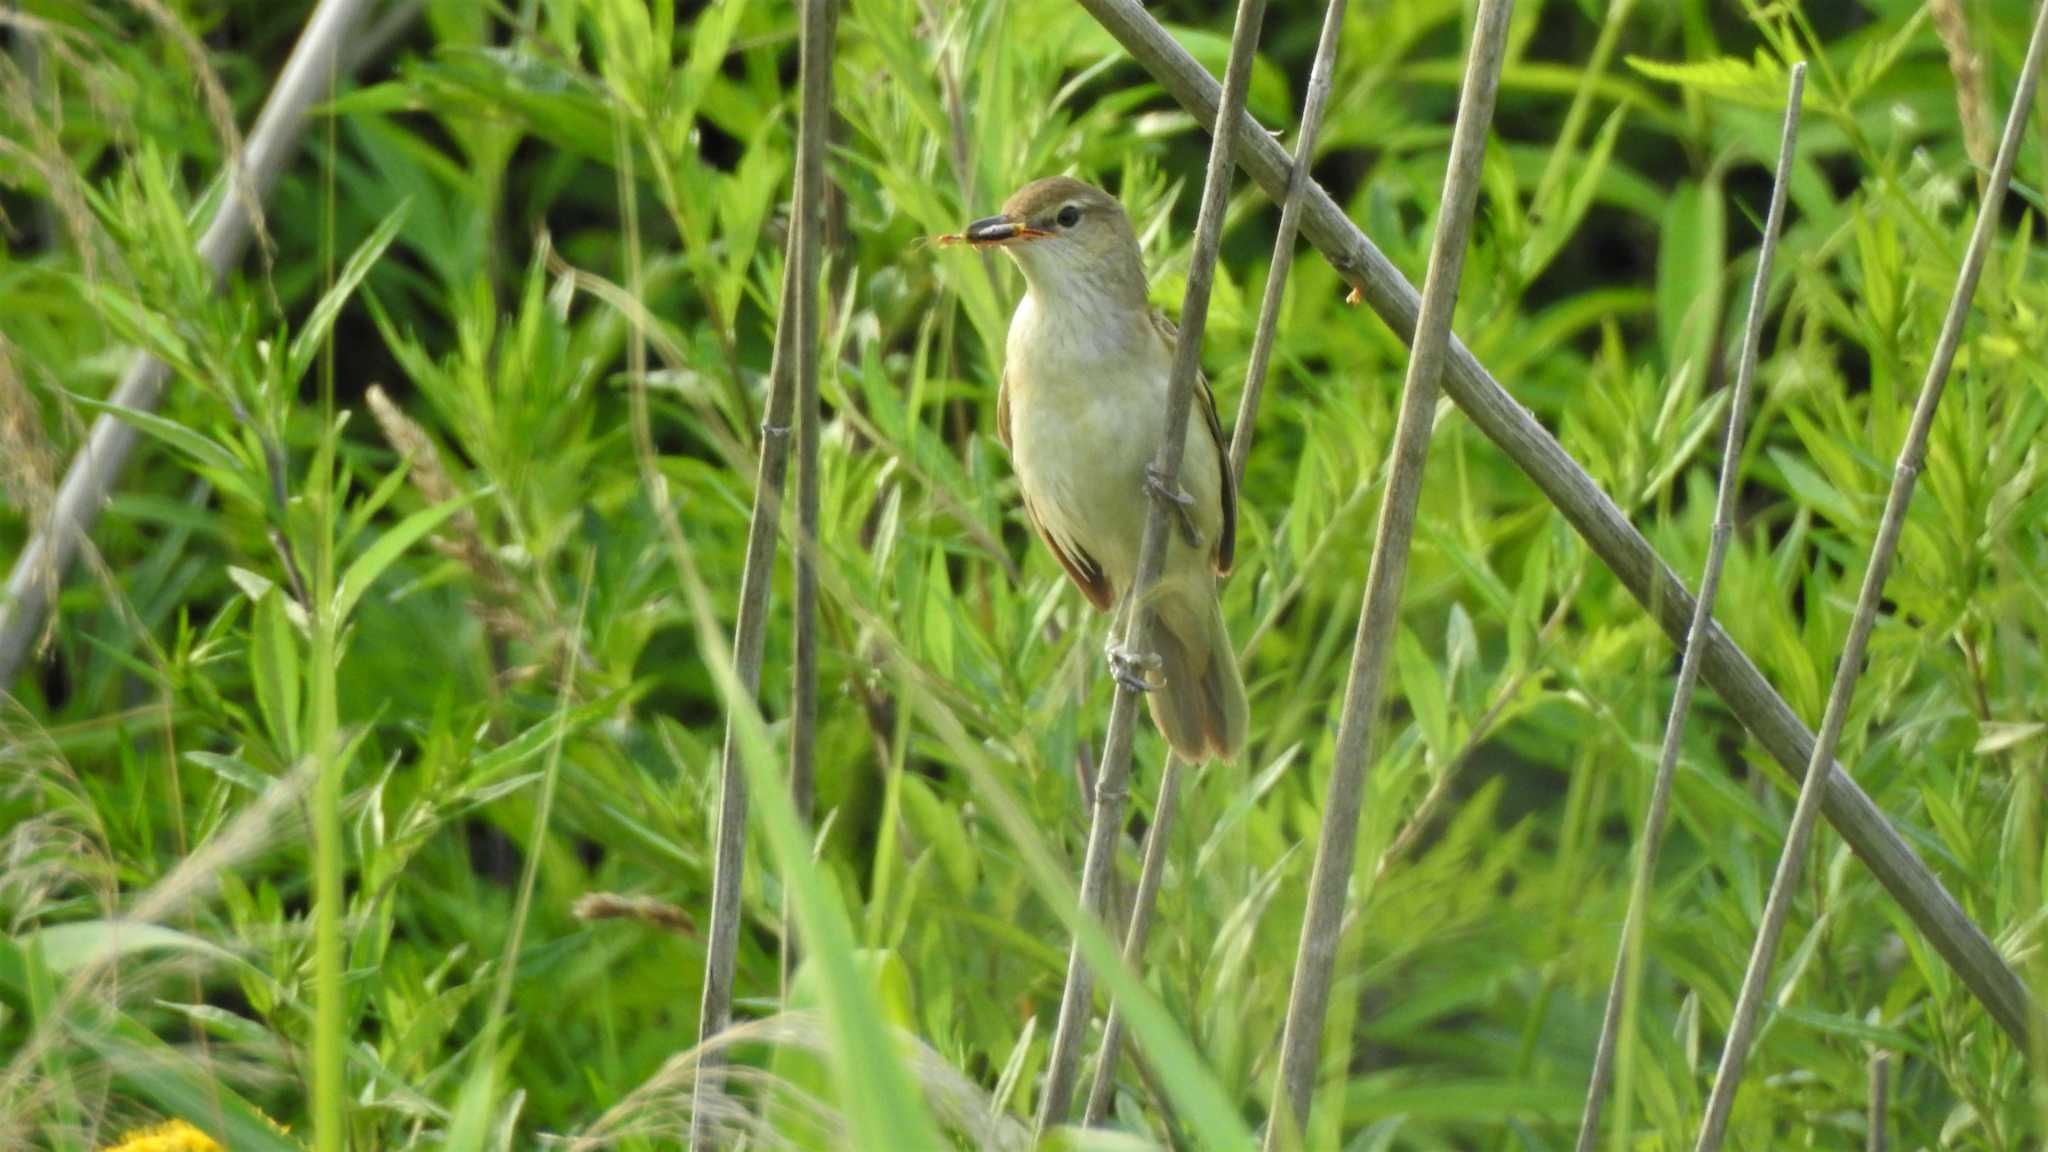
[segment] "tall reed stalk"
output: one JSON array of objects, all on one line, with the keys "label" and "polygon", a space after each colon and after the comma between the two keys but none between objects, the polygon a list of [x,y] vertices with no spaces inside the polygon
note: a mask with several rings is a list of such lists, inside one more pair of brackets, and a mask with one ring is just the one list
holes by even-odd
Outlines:
[{"label": "tall reed stalk", "polygon": [[[1129,652],[1149,652],[1154,619],[1148,596],[1164,568],[1173,509],[1171,495],[1178,492],[1187,423],[1190,415],[1216,261],[1234,164],[1237,135],[1229,129],[1243,112],[1265,6],[1264,0],[1239,0],[1220,106],[1213,118],[1213,134],[1171,369],[1161,443],[1149,471],[1155,486],[1140,545],[1137,569],[1127,596],[1131,609],[1123,642]],[[1101,916],[1120,841],[1128,792],[1130,757],[1140,694],[1119,679],[1096,778],[1081,890],[1084,915]],[[1078,1074],[1080,1045],[1092,1014],[1091,978],[1078,937],[1073,942],[1038,1118],[1039,1139],[1066,1120]]]},{"label": "tall reed stalk", "polygon": [[[1348,0],[1329,0],[1311,69],[1294,150],[1292,170],[1282,208],[1228,456],[1235,492],[1244,492],[1244,474],[1277,331],[1278,318],[1292,261],[1310,164],[1334,82],[1334,66]],[[1172,825],[1183,763],[1170,752],[1161,775],[1153,820],[1146,833],[1141,874],[1123,949],[1125,963],[1140,970],[1166,857],[1166,838]],[[1122,1014],[1113,1002],[1105,1022],[1095,1077],[1084,1112],[1084,1124],[1095,1127],[1103,1118],[1113,1097],[1123,1028]]]},{"label": "tall reed stalk", "polygon": [[[1667,635],[1682,642],[1689,628],[1694,598],[1623,512],[1559,443],[1454,337],[1441,387],[1503,454],[1531,480]],[[1840,765],[1830,765],[1822,802],[1825,816],[2007,1034],[2024,1045],[2035,1009],[2026,985],[1886,817]],[[1301,230],[1399,338],[1412,337],[1421,300],[1413,287],[1323,188],[1309,182]],[[1803,773],[1814,737],[1743,651],[1717,626],[1706,636],[1701,677],[1786,774]],[[1136,0],[1079,0],[1083,8],[1190,114],[1206,121],[1216,116],[1221,86]],[[1286,153],[1249,115],[1236,121],[1241,163],[1270,196],[1285,196],[1293,169]]]},{"label": "tall reed stalk", "polygon": [[1615,1048],[1625,1009],[1631,1016],[1639,977],[1641,940],[1685,724],[1698,679],[1704,638],[1712,622],[1714,600],[1732,533],[1743,440],[1775,253],[1782,227],[1785,201],[1795,155],[1806,67],[1802,61],[1791,70],[1775,176],[1759,250],[1728,419],[1711,536],[1662,743],[1659,762],[1638,845],[1638,855],[1576,1146],[1578,1152],[1591,1152],[1596,1147],[1600,1119],[1611,1076]]},{"label": "tall reed stalk", "polygon": [[1351,662],[1282,1041],[1277,1090],[1264,1141],[1267,1152],[1295,1147],[1306,1128],[1345,904],[1354,865],[1357,831],[1384,676],[1398,624],[1399,606],[1451,326],[1507,40],[1512,0],[1482,0],[1476,17],[1412,351],[1401,400],[1391,460]]},{"label": "tall reed stalk", "polygon": [[[798,295],[796,434],[797,458],[797,537],[794,549],[794,647],[789,786],[796,814],[809,827],[814,808],[817,699],[818,562],[820,401],[819,397],[820,297],[817,287],[822,263],[825,199],[830,192],[822,159],[830,124],[832,101],[832,53],[839,13],[839,0],[805,0],[807,44],[815,49],[819,66],[803,72],[804,114],[817,130],[799,142],[812,153],[801,172],[812,186],[799,188],[797,202],[806,212],[803,228],[815,229],[820,241],[803,248],[805,290]],[[799,959],[794,910],[786,894],[782,918],[781,984],[786,997]],[[822,25],[814,43],[809,34],[812,7],[819,8],[814,21]]]},{"label": "tall reed stalk", "polygon": [[2039,8],[2002,137],[1956,283],[1894,471],[1894,476],[1821,724],[1744,977],[1695,1148],[1697,1152],[1715,1152],[1722,1144],[1792,899],[1819,814],[1821,794],[1845,723],[1902,531],[1937,410],[1988,252],[1999,230],[2001,210],[2027,124],[2044,55],[2048,55],[2048,1]]},{"label": "tall reed stalk", "polygon": [[[734,639],[733,663],[739,684],[750,700],[757,699],[788,454],[791,415],[800,389],[796,378],[817,335],[817,286],[824,186],[824,135],[830,113],[830,73],[837,18],[837,0],[805,0],[801,8],[800,107],[789,252],[786,256],[754,496]],[[742,901],[748,798],[738,719],[728,715],[721,760],[720,801],[715,841],[712,907],[700,1017],[699,1045],[714,1038],[729,1027]],[[690,1147],[701,1151],[716,1147],[715,1104],[723,1088],[723,1050],[707,1046],[693,1087]],[[816,364],[814,350],[809,357],[814,395]]]}]

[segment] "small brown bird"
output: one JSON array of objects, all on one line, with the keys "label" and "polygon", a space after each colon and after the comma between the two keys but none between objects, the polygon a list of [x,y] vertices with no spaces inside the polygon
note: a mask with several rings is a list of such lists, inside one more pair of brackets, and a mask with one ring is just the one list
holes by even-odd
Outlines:
[{"label": "small brown bird", "polygon": [[1177,328],[1150,304],[1141,253],[1129,220],[1116,198],[1080,180],[1053,176],[1027,185],[1007,200],[1001,215],[973,222],[960,238],[978,247],[1001,247],[1020,267],[1028,287],[1011,320],[997,413],[998,433],[1011,453],[1031,523],[1074,582],[1099,611],[1118,610],[1107,652],[1118,681],[1147,692],[1152,718],[1174,751],[1190,763],[1234,757],[1245,741],[1248,718],[1246,696],[1218,599],[1218,582],[1233,566],[1237,500],[1215,402],[1206,380],[1198,379],[1195,411],[1186,428],[1177,531],[1171,533],[1165,570],[1149,598],[1156,616],[1150,656],[1119,648],[1151,490],[1160,489],[1150,466],[1161,440]]}]

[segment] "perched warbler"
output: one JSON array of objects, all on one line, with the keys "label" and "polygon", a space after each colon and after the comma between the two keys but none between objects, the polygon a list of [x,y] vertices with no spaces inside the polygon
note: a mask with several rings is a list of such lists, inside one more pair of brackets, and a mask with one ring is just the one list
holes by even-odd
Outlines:
[{"label": "perched warbler", "polygon": [[[1031,182],[1009,198],[1000,215],[972,222],[959,238],[977,247],[1000,247],[1021,269],[1027,288],[1012,317],[997,411],[998,435],[1010,451],[1030,522],[1083,594],[1100,611],[1118,610],[1107,651],[1117,680],[1147,694],[1151,717],[1174,751],[1190,763],[1233,757],[1243,746],[1249,717],[1244,689],[1220,606],[1218,582],[1232,567],[1236,530],[1236,496],[1214,397],[1206,381],[1198,378],[1193,414],[1187,423],[1180,486],[1168,492],[1150,467],[1162,439],[1169,376],[1178,329],[1148,301],[1146,274],[1133,228],[1116,198],[1075,178],[1053,177]],[[1151,491],[1178,504],[1165,567],[1147,602],[1155,615],[1150,654],[1120,648]]]}]

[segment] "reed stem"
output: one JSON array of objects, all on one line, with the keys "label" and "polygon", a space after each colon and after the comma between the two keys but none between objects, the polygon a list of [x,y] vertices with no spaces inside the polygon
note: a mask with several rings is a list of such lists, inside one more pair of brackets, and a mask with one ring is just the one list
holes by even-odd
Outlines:
[{"label": "reed stem", "polygon": [[[829,71],[837,19],[837,0],[806,0],[801,9],[800,107],[789,252],[785,259],[767,403],[734,638],[734,667],[741,689],[757,700],[791,430],[807,324],[810,344],[815,344],[818,255],[822,236],[823,136],[830,111]],[[729,714],[722,752],[711,911],[698,1043],[705,1050],[693,1088],[690,1148],[702,1152],[717,1146],[717,1101],[723,1090],[723,1049],[707,1043],[729,1027],[740,920],[748,802],[738,720]]]},{"label": "reed stem", "polygon": [[2048,42],[2048,1],[2038,8],[2035,26],[1991,174],[1984,191],[1979,213],[1896,466],[1893,480],[1826,707],[1748,963],[1695,1148],[1697,1152],[1715,1152],[1722,1144],[1790,907],[1817,820],[1827,773],[1847,719],[1869,638],[1873,630],[1937,410],[1988,252],[1998,231],[2002,203],[2009,186]]},{"label": "reed stem", "polygon": [[[1123,644],[1132,652],[1149,652],[1153,623],[1149,594],[1164,568],[1172,509],[1167,494],[1178,491],[1187,422],[1190,415],[1216,262],[1239,135],[1229,129],[1243,113],[1266,0],[1240,0],[1220,103],[1212,121],[1214,130],[1170,373],[1162,440],[1149,472],[1157,482],[1145,523],[1129,600],[1132,607]],[[1118,682],[1094,789],[1092,817],[1082,874],[1081,897],[1083,915],[1101,916],[1122,830],[1139,693]],[[1081,1040],[1092,1014],[1091,978],[1078,937],[1073,941],[1037,1124],[1039,1140],[1066,1120],[1077,1079]]]},{"label": "reed stem", "polygon": [[1346,898],[1355,860],[1357,831],[1386,666],[1398,626],[1400,600],[1433,423],[1440,377],[1448,354],[1458,286],[1480,184],[1486,143],[1506,49],[1512,0],[1482,0],[1477,13],[1414,340],[1399,411],[1393,449],[1354,647],[1283,1035],[1276,1096],[1263,1143],[1268,1152],[1295,1147],[1306,1129]]},{"label": "reed stem", "polygon": [[1791,70],[1775,177],[1762,237],[1730,407],[1710,541],[1661,748],[1660,758],[1638,845],[1638,856],[1576,1146],[1578,1152],[1594,1152],[1600,1119],[1612,1073],[1614,1052],[1625,1008],[1631,1007],[1639,979],[1640,945],[1685,724],[1700,671],[1700,657],[1732,531],[1744,435],[1772,269],[1796,147],[1806,66],[1802,61]]}]

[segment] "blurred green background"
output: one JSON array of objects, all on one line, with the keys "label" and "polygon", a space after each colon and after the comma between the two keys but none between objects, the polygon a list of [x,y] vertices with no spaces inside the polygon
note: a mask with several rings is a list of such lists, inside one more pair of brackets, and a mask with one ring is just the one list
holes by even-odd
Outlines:
[{"label": "blurred green background", "polygon": [[[356,82],[322,105],[265,218],[271,245],[216,299],[190,253],[225,152],[214,89],[246,131],[310,7],[245,0],[19,1],[0,21],[0,558],[9,561],[134,347],[163,353],[179,370],[30,671],[0,689],[0,1145],[94,1149],[133,1123],[258,1109],[308,1135],[315,1053],[310,764],[337,772],[345,874],[346,1127],[353,1147],[533,1147],[545,1133],[662,1148],[679,1132],[697,1023],[723,708],[702,652],[730,645],[785,238],[795,126],[796,14],[785,4],[548,0],[377,5]],[[1035,176],[1071,171],[1119,193],[1140,227],[1158,304],[1178,307],[1208,138],[1072,4],[847,0],[839,32],[826,245],[818,872],[850,921],[878,1013],[929,1048],[908,1066],[952,1140],[973,1144],[951,1109],[1029,1123],[1065,964],[1066,931],[1031,877],[1033,850],[1075,876],[1086,822],[1076,777],[1108,714],[1101,625],[1030,536],[991,423],[1004,329],[1022,283],[1004,261],[931,244]],[[1818,719],[1911,404],[1948,297],[2032,16],[2021,1],[1521,0],[1456,321],[1459,334],[1692,583],[1705,551],[1727,394],[1791,60],[1813,62],[1719,619],[1810,726]],[[1336,1149],[1561,1149],[1573,1138],[1677,656],[1529,482],[1447,405],[1436,432],[1309,1143]],[[1244,763],[1203,768],[1185,790],[1145,976],[1246,1128],[1263,1122],[1405,349],[1310,250],[1296,261],[1242,499],[1238,571],[1224,592],[1255,718]],[[1940,419],[1841,757],[1980,926],[2034,979],[2042,920],[2040,787],[2048,749],[2047,277],[2035,241],[2048,175],[2048,105],[2040,104]],[[1734,1148],[1863,1148],[1869,1057],[1892,1052],[1890,1132],[1896,1148],[2025,1149],[2047,1131],[2038,1077],[1840,841],[1822,832],[1778,967],[1781,990],[1735,1113]],[[1689,1147],[1793,797],[1706,690],[1686,734],[1670,837],[1654,883],[1642,1000],[1624,1034],[1614,1147]],[[1353,0],[1314,171],[1397,265],[1421,280],[1471,15],[1459,0]],[[1235,409],[1278,212],[1238,180],[1202,358],[1226,412]],[[1274,0],[1250,105],[1290,145],[1322,6]],[[742,1017],[774,1012],[785,867],[753,838],[737,987]],[[849,1086],[757,1043],[739,1058],[820,1098],[762,1114],[758,1146],[828,1146]],[[324,554],[374,579],[320,648],[289,571]],[[1132,1139],[1205,1141],[1178,1121],[1127,1060],[1114,1118]],[[760,692],[773,746],[785,744],[790,650],[786,559]],[[1170,3],[1152,11],[1220,74],[1228,12]],[[1123,893],[1165,748],[1142,727]],[[648,475],[711,595],[715,628],[699,629]],[[683,917],[579,918],[593,892],[651,897]],[[651,455],[635,442],[631,398],[644,385]]]}]

